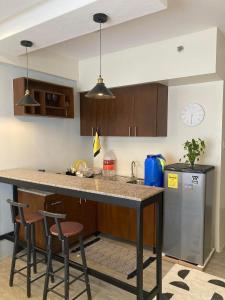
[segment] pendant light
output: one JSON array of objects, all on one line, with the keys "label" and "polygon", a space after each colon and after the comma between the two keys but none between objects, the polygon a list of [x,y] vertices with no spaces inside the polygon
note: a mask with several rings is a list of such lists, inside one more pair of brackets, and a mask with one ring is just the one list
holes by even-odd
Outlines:
[{"label": "pendant light", "polygon": [[93,89],[88,92],[85,96],[85,97],[95,99],[114,99],[115,97],[110,90],[105,85],[103,81],[103,79],[101,75],[101,60],[102,52],[101,54],[102,47],[102,43],[101,39],[102,35],[102,24],[106,22],[108,18],[109,17],[105,14],[101,13],[98,13],[93,16],[93,19],[95,22],[100,24],[100,67],[100,73],[98,78],[97,83]]},{"label": "pendant light", "polygon": [[26,68],[27,72],[26,81],[26,86],[25,95],[18,101],[17,106],[40,106],[40,105],[31,95],[29,89],[29,84],[28,86],[29,81],[28,74],[28,48],[32,47],[33,45],[33,43],[31,41],[23,40],[20,42],[21,46],[22,46],[26,48],[26,61],[27,65]]}]

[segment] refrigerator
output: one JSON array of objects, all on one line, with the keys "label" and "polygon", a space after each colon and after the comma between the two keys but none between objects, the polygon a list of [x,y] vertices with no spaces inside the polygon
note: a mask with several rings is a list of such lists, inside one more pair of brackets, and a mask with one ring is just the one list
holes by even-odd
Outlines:
[{"label": "refrigerator", "polygon": [[195,264],[204,266],[213,249],[213,212],[214,192],[214,167],[206,165],[197,165],[191,168],[185,164],[179,163],[165,166],[164,183],[165,187],[164,204],[163,245],[163,251],[166,255]]}]

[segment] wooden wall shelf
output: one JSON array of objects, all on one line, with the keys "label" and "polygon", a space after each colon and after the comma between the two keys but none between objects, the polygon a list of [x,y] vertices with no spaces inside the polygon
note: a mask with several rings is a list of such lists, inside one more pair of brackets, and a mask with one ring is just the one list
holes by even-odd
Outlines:
[{"label": "wooden wall shelf", "polygon": [[13,80],[14,100],[14,115],[44,116],[51,117],[74,118],[74,97],[73,88],[65,86],[37,80],[33,79],[29,79],[29,89],[32,95],[39,104],[40,102],[40,106],[36,107],[25,107],[17,106],[19,99],[23,97],[26,87],[26,77],[18,78]]}]

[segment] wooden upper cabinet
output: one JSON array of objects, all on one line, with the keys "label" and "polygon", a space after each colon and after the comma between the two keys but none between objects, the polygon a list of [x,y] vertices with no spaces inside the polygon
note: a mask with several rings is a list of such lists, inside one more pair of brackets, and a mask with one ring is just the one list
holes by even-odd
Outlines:
[{"label": "wooden upper cabinet", "polygon": [[88,99],[84,97],[84,93],[81,93],[81,135],[85,135],[89,136],[95,133],[96,129],[103,136],[167,136],[167,130],[168,90],[167,86],[156,83],[152,84],[144,84],[129,86],[114,88],[112,90],[116,98],[111,100],[102,100]]},{"label": "wooden upper cabinet", "polygon": [[103,136],[107,136],[108,134],[108,126],[110,125],[108,121],[109,118],[110,106],[112,100],[106,100],[94,99],[86,98],[85,96],[86,92],[80,94],[80,130],[81,136],[90,136],[95,135],[95,134],[97,130],[99,134]]},{"label": "wooden upper cabinet", "polygon": [[94,131],[96,130],[96,104],[95,100],[91,99],[85,97],[85,93],[81,93],[80,96],[80,132],[81,136],[90,136],[94,135]]},{"label": "wooden upper cabinet", "polygon": [[132,134],[132,123],[133,117],[134,99],[133,95],[131,91],[130,87],[123,87],[119,88],[111,89],[116,98],[111,100],[108,103],[108,126],[107,135],[110,136],[131,136]]},{"label": "wooden upper cabinet", "polygon": [[151,85],[145,84],[147,85],[139,85],[132,88],[134,96],[134,103],[133,128],[132,126],[134,136],[157,136],[157,93],[158,89],[157,85]]},{"label": "wooden upper cabinet", "polygon": [[167,136],[167,126],[168,108],[168,87],[164,85],[160,84],[158,84],[157,106],[157,136]]},{"label": "wooden upper cabinet", "polygon": [[[106,100],[96,99],[98,100],[94,100],[96,107],[96,113],[95,111],[96,119],[96,131],[102,136],[107,136],[108,134],[108,128],[110,125],[109,121],[108,123],[109,108],[110,102],[112,100]],[[95,132],[94,133],[95,135]]]}]

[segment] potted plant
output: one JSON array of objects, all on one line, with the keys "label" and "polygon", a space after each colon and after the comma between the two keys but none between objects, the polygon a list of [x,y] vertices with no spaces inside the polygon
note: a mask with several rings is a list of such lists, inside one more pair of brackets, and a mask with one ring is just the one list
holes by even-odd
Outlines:
[{"label": "potted plant", "polygon": [[195,168],[194,167],[196,160],[199,161],[200,156],[205,153],[205,144],[204,140],[199,139],[201,138],[195,139],[194,138],[189,141],[189,140],[186,141],[184,145],[184,149],[186,152],[183,157],[186,159],[185,163],[188,164],[190,164],[191,168]]}]

